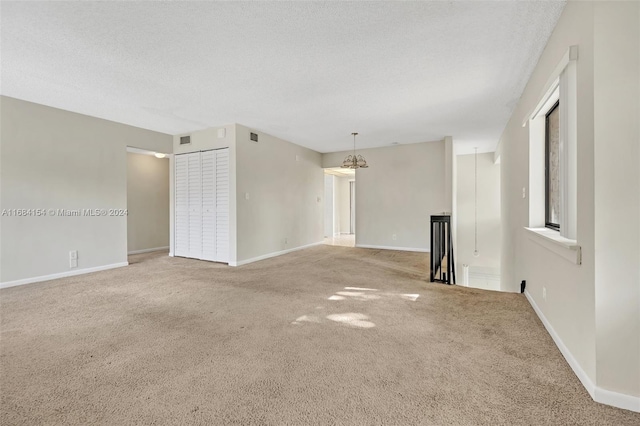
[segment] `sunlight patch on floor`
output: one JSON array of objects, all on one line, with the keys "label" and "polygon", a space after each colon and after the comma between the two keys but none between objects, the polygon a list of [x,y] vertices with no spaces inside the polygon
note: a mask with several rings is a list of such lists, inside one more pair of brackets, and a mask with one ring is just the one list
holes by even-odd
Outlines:
[{"label": "sunlight patch on floor", "polygon": [[341,291],[336,293],[337,295],[346,297],[350,297],[355,298],[361,300],[373,300],[380,299],[380,296],[373,294],[368,294],[364,292],[349,292]]},{"label": "sunlight patch on floor", "polygon": [[379,291],[376,289],[367,288],[355,287],[344,287],[345,290],[349,290],[366,291]]},{"label": "sunlight patch on floor", "polygon": [[304,322],[319,323],[321,322],[320,318],[312,315],[303,315],[295,320],[292,324],[300,324]]},{"label": "sunlight patch on floor", "polygon": [[358,313],[346,313],[342,314],[335,314],[327,316],[327,319],[346,325],[359,328],[371,328],[376,327],[374,323],[370,321],[366,321],[370,318],[366,315]]},{"label": "sunlight patch on floor", "polygon": [[419,294],[384,293],[376,293],[374,294],[366,292],[378,292],[378,289],[372,289],[356,287],[344,287],[344,289],[349,291],[339,291],[328,298],[328,300],[337,301],[351,299],[367,301],[368,300],[377,300],[383,297],[399,297],[403,299],[415,302],[419,297]]},{"label": "sunlight patch on floor", "polygon": [[408,300],[415,301],[419,298],[419,294],[403,294],[399,296],[401,297]]},{"label": "sunlight patch on floor", "polygon": [[[344,291],[339,291],[329,297],[328,301],[335,301],[356,300],[365,301],[378,300],[384,298],[398,298],[414,302],[421,296],[417,294],[389,293],[380,292],[376,289],[357,287],[344,287]],[[358,328],[371,328],[376,326],[375,322],[370,321],[370,317],[361,313],[346,313],[342,314],[333,314],[326,316],[326,319],[340,324]],[[314,323],[319,324],[323,322],[318,316],[312,315],[302,315],[290,324],[299,325],[305,323]],[[342,306],[342,304],[330,304],[333,306]],[[321,309],[324,307],[316,307],[316,309]]]}]

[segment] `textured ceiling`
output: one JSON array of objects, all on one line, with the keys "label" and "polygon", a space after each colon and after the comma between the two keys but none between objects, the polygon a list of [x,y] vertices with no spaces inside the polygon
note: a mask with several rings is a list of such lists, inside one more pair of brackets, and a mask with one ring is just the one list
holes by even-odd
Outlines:
[{"label": "textured ceiling", "polygon": [[437,140],[451,134],[461,152],[492,151],[563,8],[564,2],[242,2],[42,2],[1,2],[1,94],[170,134],[176,134],[236,122],[322,152],[347,150],[352,146],[351,132],[359,131],[358,147],[369,147]]}]

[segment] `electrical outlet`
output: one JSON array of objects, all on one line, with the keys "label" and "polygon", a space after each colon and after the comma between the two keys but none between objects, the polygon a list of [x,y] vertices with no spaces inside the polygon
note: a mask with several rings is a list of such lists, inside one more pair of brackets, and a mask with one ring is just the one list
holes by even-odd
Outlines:
[{"label": "electrical outlet", "polygon": [[522,198],[525,199],[526,197],[526,187],[523,187],[522,190]]},{"label": "electrical outlet", "polygon": [[393,241],[397,240],[397,235],[396,234],[392,234],[392,240],[395,240]]},{"label": "electrical outlet", "polygon": [[249,193],[247,193],[249,192],[245,193],[245,199],[248,200],[249,200]]},{"label": "electrical outlet", "polygon": [[287,245],[288,243],[288,238],[285,237],[284,240],[284,244]]},{"label": "electrical outlet", "polygon": [[78,254],[77,250],[71,250],[73,251],[69,251],[69,267],[72,268],[76,268],[78,265]]},{"label": "electrical outlet", "polygon": [[542,295],[544,300],[546,301],[546,287],[543,287]]}]

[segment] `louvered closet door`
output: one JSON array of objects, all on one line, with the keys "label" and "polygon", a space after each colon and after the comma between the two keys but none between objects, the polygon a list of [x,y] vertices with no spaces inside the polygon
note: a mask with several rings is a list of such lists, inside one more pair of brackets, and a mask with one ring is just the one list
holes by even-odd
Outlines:
[{"label": "louvered closet door", "polygon": [[202,259],[228,263],[229,255],[229,158],[228,149],[222,149],[202,152],[202,190],[203,214]]},{"label": "louvered closet door", "polygon": [[215,151],[206,151],[201,153],[202,175],[202,259],[212,261],[216,261],[216,184],[215,159]]},{"label": "louvered closet door", "polygon": [[202,189],[201,166],[201,152],[186,154],[188,157],[188,204],[189,208],[188,219],[188,226],[189,244],[188,257],[197,258],[201,258],[202,254]]},{"label": "louvered closet door", "polygon": [[175,255],[228,263],[229,259],[229,156],[228,149],[223,149],[195,153],[176,155],[175,172]]},{"label": "louvered closet door", "polygon": [[177,256],[189,257],[189,210],[188,171],[188,154],[175,155],[175,207],[174,212],[175,216],[174,237],[174,255]]},{"label": "louvered closet door", "polygon": [[218,150],[215,151],[215,177],[216,195],[215,199],[216,213],[216,236],[215,240],[216,248],[216,261],[229,263],[229,168],[229,148]]}]

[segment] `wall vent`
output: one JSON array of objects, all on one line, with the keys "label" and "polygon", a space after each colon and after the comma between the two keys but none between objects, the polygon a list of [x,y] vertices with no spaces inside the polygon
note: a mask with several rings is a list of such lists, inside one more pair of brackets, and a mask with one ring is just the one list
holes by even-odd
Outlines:
[{"label": "wall vent", "polygon": [[184,145],[192,143],[191,142],[190,136],[183,136],[181,137],[180,138],[180,145]]},{"label": "wall vent", "polygon": [[250,132],[250,140],[256,142],[258,142],[258,134],[252,132],[251,134]]}]

